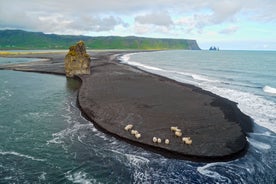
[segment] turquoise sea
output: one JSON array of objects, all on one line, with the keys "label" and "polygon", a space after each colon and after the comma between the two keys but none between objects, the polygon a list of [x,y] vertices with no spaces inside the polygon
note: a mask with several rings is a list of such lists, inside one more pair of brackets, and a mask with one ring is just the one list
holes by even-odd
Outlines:
[{"label": "turquoise sea", "polygon": [[[129,144],[99,131],[88,121],[82,116],[76,104],[77,90],[80,84],[77,80],[68,80],[63,76],[0,70],[0,183],[137,183],[253,183],[275,184],[276,178],[276,52],[250,51],[221,51],[217,52],[201,51],[162,51],[125,55],[121,57],[122,62],[134,65],[148,71],[169,77],[178,81],[192,84],[237,102],[240,109],[246,114],[252,117],[254,124],[254,131],[247,136],[249,147],[247,154],[243,157],[229,162],[202,163],[166,158],[160,155]],[[27,62],[32,60],[27,58],[17,59],[0,58],[0,63]]]}]

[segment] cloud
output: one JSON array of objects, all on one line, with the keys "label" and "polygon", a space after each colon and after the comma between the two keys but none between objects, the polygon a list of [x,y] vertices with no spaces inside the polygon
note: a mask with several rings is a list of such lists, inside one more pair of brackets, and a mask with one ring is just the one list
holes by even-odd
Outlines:
[{"label": "cloud", "polygon": [[[127,27],[128,23],[124,22],[119,16],[110,14],[106,14],[105,12],[100,13],[91,11],[92,4],[88,1],[81,0],[77,3],[74,1],[70,2],[61,0],[62,1],[52,1],[54,0],[44,1],[38,0],[34,1],[30,0],[25,2],[18,0],[12,0],[10,1],[0,2],[0,29],[10,28],[13,29],[24,29],[36,31],[42,31],[48,33],[61,33],[90,32],[102,32],[114,30],[116,26],[120,26]],[[98,2],[94,4],[97,5]],[[87,3],[87,6],[84,4]],[[94,9],[96,8],[94,5]]]},{"label": "cloud", "polygon": [[214,3],[210,6],[210,7],[213,12],[210,17],[210,22],[216,24],[221,23],[228,20],[233,20],[233,19],[241,10],[243,6],[243,1],[233,1],[225,0],[221,0]]},{"label": "cloud", "polygon": [[216,25],[222,24],[224,23],[235,22],[237,14],[241,11],[242,7],[242,3],[236,1],[232,1],[223,0],[219,1],[209,1],[209,3],[202,7],[206,7],[204,11],[195,12],[190,15],[186,15],[180,18],[175,21],[177,25],[181,25],[186,27],[186,31],[189,32],[195,31],[200,32],[206,27]]},{"label": "cloud", "polygon": [[231,34],[236,32],[239,28],[238,26],[232,26],[228,27],[224,29],[223,29],[218,33],[225,34]]},{"label": "cloud", "polygon": [[[161,36],[165,36],[168,32],[176,34],[185,33],[202,34],[207,29],[213,26],[221,26],[237,24],[241,21],[252,21],[260,23],[264,22],[275,24],[276,18],[276,0],[248,0],[244,1],[236,0],[169,0],[157,0],[153,1],[143,0],[136,1],[122,0],[104,0],[100,1],[96,0],[80,0],[76,1],[60,0],[29,0],[25,1],[19,0],[0,0],[0,29],[8,28],[41,31],[48,33],[84,33],[84,34],[93,32],[97,34],[102,32],[105,33],[112,31],[116,34],[116,30],[121,30],[121,27],[126,28],[124,33],[117,32],[117,34],[132,34],[137,33],[142,34],[148,34],[152,31],[158,31]],[[220,28],[216,31],[224,34],[240,30],[239,29],[230,28],[223,30]]]},{"label": "cloud", "polygon": [[143,15],[140,15],[135,17],[135,22],[142,24],[149,24],[159,26],[163,26],[167,27],[173,25],[173,22],[170,16],[167,12],[156,12],[154,13],[147,14]]},{"label": "cloud", "polygon": [[[171,29],[169,27],[154,25],[149,24],[145,24],[135,23],[134,28],[134,33],[140,35],[147,35],[153,37],[160,37],[159,34],[167,35],[171,35]],[[167,37],[166,35],[165,37]]]},{"label": "cloud", "polygon": [[69,24],[69,28],[73,30],[75,29],[79,29],[81,30],[98,32],[105,31],[109,31],[114,30],[116,26],[123,25],[121,26],[126,27],[129,25],[121,20],[121,18],[112,16],[101,17],[93,16],[86,16],[84,17],[73,18],[72,22]]}]

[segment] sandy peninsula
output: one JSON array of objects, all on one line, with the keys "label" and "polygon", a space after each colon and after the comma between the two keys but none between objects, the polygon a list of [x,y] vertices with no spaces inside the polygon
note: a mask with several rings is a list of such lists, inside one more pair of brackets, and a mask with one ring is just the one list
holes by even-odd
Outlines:
[{"label": "sandy peninsula", "polygon": [[[78,95],[78,100],[79,106],[84,115],[101,130],[131,143],[160,153],[166,156],[173,156],[191,159],[212,161],[217,160],[227,160],[235,158],[245,153],[248,144],[246,138],[246,133],[252,131],[252,120],[237,108],[237,104],[228,100],[194,86],[180,83],[170,79],[143,71],[137,68],[120,63],[118,57],[122,55],[134,51],[102,51],[102,52],[89,52],[92,57],[91,70],[91,74],[77,76],[82,82]],[[49,60],[13,65],[1,65],[0,69],[6,69],[33,72],[50,73],[55,74],[64,75],[64,60],[65,53],[55,53],[49,54],[42,53],[7,57],[19,57],[46,58]],[[126,125],[133,125],[132,130],[135,130],[141,135],[137,137],[131,130],[125,131]],[[177,126],[181,131],[181,137],[170,129]],[[185,137],[190,137],[191,143],[189,144],[182,140]],[[152,141],[154,137],[161,139],[160,143]],[[167,145],[165,142],[166,139],[170,141]]]}]

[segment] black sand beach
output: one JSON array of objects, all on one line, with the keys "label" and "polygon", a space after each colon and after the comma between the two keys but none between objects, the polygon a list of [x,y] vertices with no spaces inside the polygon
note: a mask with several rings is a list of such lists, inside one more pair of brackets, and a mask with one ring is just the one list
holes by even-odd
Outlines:
[{"label": "black sand beach", "polygon": [[[174,153],[192,158],[202,158],[211,160],[216,159],[231,159],[246,151],[247,146],[246,133],[251,131],[252,127],[251,119],[240,111],[235,103],[191,85],[182,84],[166,78],[145,72],[137,68],[118,63],[117,56],[127,53],[122,51],[111,51],[109,52],[93,52],[89,53],[92,57],[91,70],[91,74],[78,76],[82,83],[78,96],[79,107],[86,116],[89,119],[102,130],[137,145],[152,148],[161,151],[164,155]],[[8,69],[33,72],[50,73],[64,75],[64,60],[65,53],[55,53],[53,54],[36,54],[15,56],[19,57],[49,58],[49,60],[23,64],[0,66],[0,69]],[[133,124],[135,130],[139,131],[142,136],[138,139],[123,128],[129,124]],[[182,136],[177,138],[170,129],[171,126],[176,126],[182,130]],[[191,145],[184,144],[181,138],[182,137],[191,137],[192,141]],[[152,141],[153,137],[161,138],[162,142],[159,144]],[[164,143],[164,139],[170,139],[169,145]]]}]

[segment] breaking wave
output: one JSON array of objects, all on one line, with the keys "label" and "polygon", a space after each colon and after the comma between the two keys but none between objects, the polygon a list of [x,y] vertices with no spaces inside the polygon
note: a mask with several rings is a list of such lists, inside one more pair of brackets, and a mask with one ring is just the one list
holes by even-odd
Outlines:
[{"label": "breaking wave", "polygon": [[128,55],[125,55],[120,58],[122,63],[125,63],[133,66],[140,67],[146,69],[158,71],[164,71],[163,69],[156,67],[154,67],[152,66],[139,63],[140,62],[129,61],[130,57],[131,54],[126,54]]},{"label": "breaking wave", "polygon": [[191,75],[193,79],[201,81],[208,82],[212,83],[219,82],[218,80],[213,80],[203,76],[201,75],[193,74]]},{"label": "breaking wave", "polygon": [[246,114],[253,118],[256,123],[260,125],[269,129],[275,133],[276,133],[276,125],[274,122],[276,119],[276,104],[273,102],[263,98],[260,96],[256,95],[246,92],[244,92],[232,89],[228,89],[214,86],[207,86],[206,89],[215,93],[221,96],[229,99],[233,101],[238,102],[238,107]]},{"label": "breaking wave", "polygon": [[262,142],[260,142],[256,140],[249,138],[247,138],[247,139],[251,145],[258,149],[263,150],[267,150],[271,149],[271,146],[268,144],[266,144]]},{"label": "breaking wave", "polygon": [[264,88],[263,86],[263,91],[270,94],[276,95],[276,88],[271,87],[269,86],[265,86]]}]

